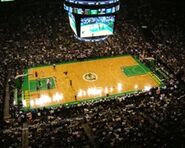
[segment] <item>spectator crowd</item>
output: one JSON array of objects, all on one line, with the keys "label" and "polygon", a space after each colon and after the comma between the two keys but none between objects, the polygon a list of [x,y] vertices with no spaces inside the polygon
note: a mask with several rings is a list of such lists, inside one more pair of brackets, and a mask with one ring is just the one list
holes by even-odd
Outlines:
[{"label": "spectator crowd", "polygon": [[[141,6],[132,5],[133,0],[126,5],[121,0],[122,8],[117,17],[115,34],[104,41],[98,42],[82,42],[75,39],[69,25],[67,14],[65,13],[61,4],[49,3],[42,6],[34,6],[27,4],[22,7],[16,7],[17,11],[2,11],[0,15],[0,73],[0,117],[3,118],[3,106],[5,95],[6,84],[8,84],[10,89],[10,110],[11,118],[7,121],[0,120],[0,141],[1,147],[20,147],[22,140],[23,124],[26,124],[28,128],[28,146],[31,147],[184,147],[185,143],[185,59],[184,40],[185,31],[183,26],[185,18],[185,14],[171,3],[163,3],[164,6],[159,8],[158,0],[153,4],[149,1],[143,1]],[[103,98],[98,101],[84,102],[80,104],[69,106],[64,106],[36,109],[28,111],[23,111],[18,107],[13,105],[15,82],[15,76],[23,73],[23,69],[42,64],[50,64],[71,61],[82,60],[99,57],[108,57],[125,54],[130,54],[134,56],[144,55],[146,57],[151,57],[155,59],[157,67],[164,69],[168,74],[168,78],[164,80],[165,87],[159,88],[154,88],[147,92],[124,96],[110,97]]]}]

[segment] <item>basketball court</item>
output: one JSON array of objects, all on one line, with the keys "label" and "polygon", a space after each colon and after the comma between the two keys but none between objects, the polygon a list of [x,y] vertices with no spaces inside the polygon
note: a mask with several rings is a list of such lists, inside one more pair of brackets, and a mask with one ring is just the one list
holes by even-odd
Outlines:
[{"label": "basketball court", "polygon": [[153,73],[143,64],[133,57],[129,55],[107,58],[91,60],[80,62],[75,62],[59,64],[55,65],[34,67],[26,70],[24,78],[23,87],[23,103],[24,107],[28,107],[33,108],[48,106],[53,106],[61,104],[67,104],[80,102],[82,101],[96,99],[107,96],[127,94],[139,91],[152,89],[150,88],[160,86],[161,82],[159,78]]}]

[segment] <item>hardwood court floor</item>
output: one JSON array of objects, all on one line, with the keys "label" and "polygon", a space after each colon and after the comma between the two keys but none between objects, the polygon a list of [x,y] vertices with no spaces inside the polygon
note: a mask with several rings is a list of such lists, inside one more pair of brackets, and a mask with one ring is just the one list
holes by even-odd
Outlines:
[{"label": "hardwood court floor", "polygon": [[[99,59],[80,62],[76,62],[56,65],[55,70],[52,65],[50,66],[36,67],[28,69],[28,85],[29,98],[26,102],[26,106],[29,106],[33,108],[38,107],[48,106],[67,103],[71,102],[78,101],[100,97],[108,95],[113,95],[139,90],[150,89],[151,87],[155,87],[159,86],[159,82],[157,82],[154,75],[152,78],[150,70],[145,73],[137,75],[129,76],[124,73],[124,68],[131,66],[133,67],[140,64],[132,57],[128,55],[129,56],[125,56],[110,58]],[[37,91],[29,91],[30,85],[30,81],[38,79],[51,78],[51,76],[54,80],[54,87],[51,89],[41,89]],[[35,77],[35,72],[39,73],[38,74],[38,78]],[[70,79],[72,84],[70,86]]]}]

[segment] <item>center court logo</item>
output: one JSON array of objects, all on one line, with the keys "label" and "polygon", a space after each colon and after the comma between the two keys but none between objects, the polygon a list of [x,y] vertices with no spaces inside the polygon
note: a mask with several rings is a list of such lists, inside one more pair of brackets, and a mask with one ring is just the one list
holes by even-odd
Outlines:
[{"label": "center court logo", "polygon": [[96,81],[98,77],[97,76],[95,73],[89,72],[87,74],[86,72],[83,76],[83,79],[87,81]]}]

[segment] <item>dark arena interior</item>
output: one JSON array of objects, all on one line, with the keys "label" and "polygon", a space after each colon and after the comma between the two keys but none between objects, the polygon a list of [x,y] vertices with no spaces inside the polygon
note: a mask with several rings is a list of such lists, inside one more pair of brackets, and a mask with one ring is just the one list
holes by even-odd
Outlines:
[{"label": "dark arena interior", "polygon": [[[0,148],[40,148],[44,147],[53,148],[77,148],[88,148],[92,147],[96,148],[111,147],[121,148],[144,147],[177,147],[181,148],[185,147],[185,25],[185,12],[183,0],[127,0],[113,1],[121,7],[110,5],[111,9],[106,11],[92,10],[93,17],[88,15],[92,12],[84,11],[88,18],[82,18],[80,25],[80,20],[75,13],[83,13],[74,8],[74,15],[65,11],[73,11],[67,7],[69,0],[64,8],[64,0],[0,0]],[[110,62],[121,56],[125,57],[119,61],[121,69],[110,69],[118,66],[115,61],[114,65]],[[120,80],[121,76],[124,82],[109,88],[105,86]],[[90,60],[101,63],[105,59],[111,59],[100,68],[100,64],[94,65]],[[93,87],[87,91],[81,91],[76,95],[76,88],[84,87],[84,90],[92,85]],[[127,57],[130,57],[130,61],[138,65],[127,67]],[[98,41],[94,36],[105,35],[110,35]],[[65,71],[65,67],[69,69],[76,63],[77,67],[69,71]],[[142,83],[149,84],[149,79],[153,86],[143,87]],[[107,16],[108,13],[117,11],[115,16]],[[76,2],[72,6],[77,7],[82,5]],[[80,75],[82,71],[86,72],[87,68],[89,71],[82,76]],[[60,65],[61,73],[58,65],[59,63],[73,63]],[[103,0],[97,1],[96,9]],[[108,80],[104,84],[102,75]],[[48,65],[48,70],[42,71],[42,66],[46,69]],[[36,72],[32,72],[33,67],[36,67]],[[137,77],[138,85],[133,79]],[[95,17],[98,12],[102,16]],[[90,66],[82,66],[83,62]],[[58,94],[57,90],[61,90],[62,94]],[[124,93],[114,93],[118,90]],[[40,93],[50,94],[44,96]],[[102,91],[107,92],[102,96]],[[106,64],[110,66],[106,70]],[[128,86],[128,90],[126,93],[126,86]],[[81,41],[79,37],[84,37]],[[80,77],[76,77],[79,72]],[[44,86],[39,84],[44,82]],[[50,97],[53,93],[55,97]],[[90,38],[84,38],[89,36],[90,31]],[[93,66],[95,71],[92,71]],[[50,102],[54,101],[58,103]]]}]

